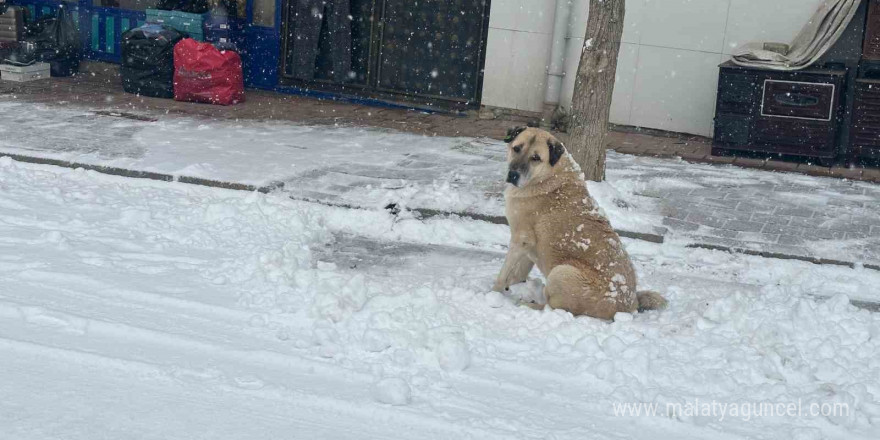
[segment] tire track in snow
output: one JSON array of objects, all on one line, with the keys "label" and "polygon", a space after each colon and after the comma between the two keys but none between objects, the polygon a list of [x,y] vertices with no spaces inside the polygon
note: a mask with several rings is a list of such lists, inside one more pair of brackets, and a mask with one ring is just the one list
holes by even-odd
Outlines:
[{"label": "tire track in snow", "polygon": [[[365,392],[373,379],[367,374],[353,376],[351,371],[318,361],[306,362],[293,356],[255,351],[241,351],[125,325],[75,317],[56,310],[29,310],[30,322],[53,334],[36,336],[29,331],[22,335],[14,335],[1,323],[14,313],[8,305],[0,304],[0,351],[12,356],[21,353],[39,356],[53,363],[87,365],[103,371],[108,369],[164,382],[183,383],[262,400],[276,401],[276,405],[292,405],[335,416],[313,424],[318,425],[338,423],[337,417],[346,417],[360,424],[378,417],[390,422],[410,425],[423,436],[428,426],[451,435],[462,427],[462,420],[467,420],[467,435],[482,438],[506,438],[510,435],[527,438],[542,438],[549,426],[580,432],[584,429],[580,414],[605,410],[600,404],[589,404],[560,394],[546,392],[546,383],[534,389],[524,384],[535,382],[537,376],[521,385],[503,383],[501,388],[496,378],[475,376],[460,377],[454,393],[441,392],[445,397],[430,405],[439,412],[438,417],[428,417],[414,411],[400,411],[380,406],[376,408],[356,406],[353,402],[373,402]],[[56,325],[45,326],[47,320],[33,320],[39,312],[58,321],[79,321],[85,331],[72,337],[81,341],[83,334],[88,333],[88,344],[80,345],[57,333],[69,334]],[[620,435],[620,428],[611,417],[593,415],[593,436]],[[665,430],[688,439],[676,431],[674,422],[652,421],[634,422],[642,427],[630,427],[634,434],[642,429]],[[554,405],[554,412],[537,418],[526,417],[514,422],[533,406]],[[185,365],[158,362],[156,358],[134,353],[163,352],[163,358],[188,359]],[[109,353],[107,348],[116,346],[123,341],[130,353]],[[231,369],[240,369],[246,375],[237,375]],[[298,417],[294,424],[310,422]],[[198,399],[187,399],[180,402],[197,403]],[[453,417],[443,416],[451,412],[458,413]]]},{"label": "tire track in snow", "polygon": [[[142,362],[109,358],[91,353],[19,341],[0,337],[0,352],[5,359],[14,359],[6,364],[9,372],[26,369],[28,378],[40,378],[38,383],[0,383],[0,390],[12,395],[26,392],[33,399],[42,400],[42,407],[60,407],[42,417],[39,411],[28,412],[25,420],[8,420],[0,425],[0,434],[9,429],[17,429],[19,433],[44,432],[54,427],[66,439],[87,439],[102,438],[115,430],[124,437],[139,431],[138,438],[193,439],[188,429],[168,430],[168,425],[179,425],[181,420],[198,420],[201,432],[215,432],[210,437],[253,439],[254,431],[266,431],[274,433],[264,438],[368,438],[385,439],[406,433],[430,435],[434,438],[460,438],[472,435],[476,438],[504,438],[494,433],[473,426],[469,427],[379,405],[357,405],[371,400],[368,396],[339,395],[332,397],[276,386],[255,390],[221,381],[189,380],[203,375],[201,371],[182,369],[170,371]],[[57,418],[57,414],[86,415],[103,422],[96,425],[101,427],[84,431],[75,424],[76,417]],[[23,409],[4,398],[0,407],[9,406],[9,411],[0,411],[0,422]],[[343,382],[336,384],[340,390],[360,390],[358,386]],[[181,419],[174,412],[182,408],[187,408],[187,418]],[[130,414],[119,428],[119,414]],[[100,404],[113,401],[112,411]],[[61,400],[56,398],[60,390],[68,398]],[[16,364],[23,359],[31,360],[16,368]],[[54,369],[60,360],[63,369]],[[145,425],[134,431],[132,425]],[[216,432],[217,424],[226,428]],[[76,405],[77,398],[86,400]],[[236,421],[231,426],[226,419]],[[72,399],[75,406],[67,407]],[[25,438],[22,434],[13,438]]]}]

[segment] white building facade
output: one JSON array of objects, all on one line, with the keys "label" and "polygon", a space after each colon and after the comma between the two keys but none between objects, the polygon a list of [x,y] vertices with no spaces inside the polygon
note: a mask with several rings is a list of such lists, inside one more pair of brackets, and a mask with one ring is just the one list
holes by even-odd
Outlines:
[{"label": "white building facade", "polygon": [[[731,51],[739,45],[751,41],[770,41],[789,42],[813,14],[821,0],[626,0],[626,13],[610,118],[611,123],[708,136],[712,135],[719,64],[729,59]],[[482,100],[484,106],[539,113],[543,111],[548,85],[548,69],[562,74],[559,102],[566,109],[570,108],[575,76],[587,24],[589,0],[492,0],[491,4]],[[554,35],[558,37],[557,48],[563,50],[564,60],[558,68],[552,59]]]}]

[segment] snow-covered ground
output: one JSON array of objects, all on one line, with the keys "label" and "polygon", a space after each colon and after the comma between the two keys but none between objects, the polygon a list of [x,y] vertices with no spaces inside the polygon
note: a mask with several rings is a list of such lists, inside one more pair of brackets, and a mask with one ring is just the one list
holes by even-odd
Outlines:
[{"label": "snow-covered ground", "polygon": [[[503,187],[505,144],[491,139],[429,137],[367,127],[337,126],[308,126],[272,121],[228,121],[152,112],[144,115],[156,121],[135,120],[93,108],[62,107],[0,99],[0,154],[14,154],[191,177],[259,185],[284,184],[284,190],[290,197],[372,208],[394,203],[406,207],[501,216],[504,209],[500,194]],[[836,179],[687,163],[679,160],[638,157],[608,152],[606,183],[590,183],[590,190],[617,229],[635,232],[661,234],[667,229],[666,239],[813,258],[834,259],[880,267],[880,185]],[[860,292],[861,299],[880,301],[880,292]]]},{"label": "snow-covered ground", "polygon": [[336,163],[357,158],[357,163],[363,166],[391,165],[408,153],[427,151],[459,160],[474,158],[456,152],[454,146],[471,140],[466,138],[424,137],[395,131],[370,128],[336,127],[298,125],[289,122],[212,120],[173,115],[153,122],[99,114],[92,110],[48,106],[24,102],[0,100],[0,112],[5,122],[0,128],[0,150],[92,164],[258,185],[265,185]]},{"label": "snow-covered ground", "polygon": [[[490,139],[431,137],[367,127],[310,126],[270,121],[222,121],[169,115],[153,122],[112,116],[92,110],[63,108],[0,100],[0,113],[10,124],[0,126],[0,153],[4,152],[80,163],[263,186],[282,183],[291,196],[372,207],[383,206],[392,201],[405,206],[503,216],[503,203],[500,197],[504,175],[504,144]],[[642,212],[607,212],[617,227],[631,231],[653,233],[662,220],[647,201]],[[617,191],[607,184],[596,184],[595,197],[607,200],[609,207]]]},{"label": "snow-covered ground", "polygon": [[[644,287],[659,290],[671,301],[669,310],[620,317],[612,323],[516,306],[511,298],[488,292],[508,241],[507,227],[463,219],[394,217],[382,210],[351,210],[295,201],[280,194],[247,193],[109,176],[89,172],[0,160],[0,439],[41,439],[475,438],[637,438],[876,439],[880,434],[880,315],[852,307],[847,299],[880,286],[880,272],[761,258],[625,240]],[[656,415],[619,415],[620,404],[659,404]],[[782,412],[797,404],[801,415],[771,415],[764,403]],[[540,281],[534,281],[516,294],[539,296]]]}]

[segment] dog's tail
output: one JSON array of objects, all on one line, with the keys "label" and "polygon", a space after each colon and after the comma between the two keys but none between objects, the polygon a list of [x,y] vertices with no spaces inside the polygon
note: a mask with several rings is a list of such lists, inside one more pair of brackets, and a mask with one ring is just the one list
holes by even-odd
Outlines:
[{"label": "dog's tail", "polygon": [[637,291],[638,307],[638,311],[642,312],[650,310],[656,310],[665,309],[668,305],[668,301],[658,293],[654,291]]}]

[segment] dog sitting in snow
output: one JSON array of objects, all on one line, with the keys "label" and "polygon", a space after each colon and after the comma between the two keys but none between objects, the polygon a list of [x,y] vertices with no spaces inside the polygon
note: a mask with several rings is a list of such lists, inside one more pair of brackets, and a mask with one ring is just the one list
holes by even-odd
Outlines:
[{"label": "dog sitting in snow", "polygon": [[636,291],[636,276],[632,264],[617,235],[590,196],[580,169],[559,141],[548,132],[535,128],[517,127],[508,131],[508,164],[507,187],[505,191],[506,215],[511,231],[509,250],[493,289],[500,292],[508,290],[511,285],[526,281],[534,264],[546,278],[545,294],[549,307],[566,310],[575,315],[586,315],[602,319],[612,319],[616,312],[658,309],[666,307],[666,300],[656,292]]}]

